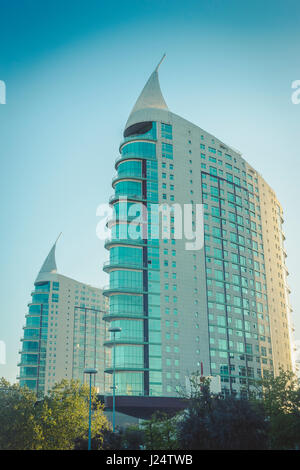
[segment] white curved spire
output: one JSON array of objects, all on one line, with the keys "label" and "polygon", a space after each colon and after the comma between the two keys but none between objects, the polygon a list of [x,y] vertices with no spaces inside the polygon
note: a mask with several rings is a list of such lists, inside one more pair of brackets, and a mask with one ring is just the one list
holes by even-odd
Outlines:
[{"label": "white curved spire", "polygon": [[158,69],[164,59],[166,55],[165,53],[162,58],[148,80],[137,100],[131,112],[127,122],[128,122],[133,114],[137,111],[148,108],[168,109],[167,105],[163,97],[160,87],[158,75]]},{"label": "white curved spire", "polygon": [[58,240],[61,235],[61,233],[60,233],[51,249],[50,249],[49,253],[44,262],[38,274],[36,281],[38,280],[40,276],[46,273],[56,273],[57,269],[55,257],[55,253],[56,245]]}]

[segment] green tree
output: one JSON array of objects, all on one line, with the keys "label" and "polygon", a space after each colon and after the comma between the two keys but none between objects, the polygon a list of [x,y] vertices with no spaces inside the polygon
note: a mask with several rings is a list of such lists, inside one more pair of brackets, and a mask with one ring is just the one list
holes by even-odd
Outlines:
[{"label": "green tree", "polygon": [[144,432],[144,444],[147,450],[172,450],[178,449],[177,432],[177,420],[179,415],[171,417],[163,413],[156,413],[152,415],[151,419],[143,422],[141,426]]},{"label": "green tree", "polygon": [[16,384],[11,385],[7,380],[1,377],[0,382],[0,449],[3,450],[5,449],[10,450],[14,449],[19,450],[23,449],[26,450],[40,448],[40,442],[42,438],[42,432],[40,427],[35,418],[35,411],[36,395],[27,388],[22,388]]},{"label": "green tree", "polygon": [[243,449],[263,449],[268,447],[267,425],[262,408],[245,400],[229,397],[224,398],[220,395],[210,393],[209,382],[203,378],[200,383],[196,374],[192,381],[191,394],[187,402],[187,407],[178,423],[178,437],[180,448],[197,450],[196,449],[234,450]]},{"label": "green tree", "polygon": [[[0,386],[0,420],[2,424],[0,434],[0,449],[29,449],[68,450],[73,449],[77,439],[87,440],[88,434],[89,392],[89,386],[73,380],[69,381],[65,380],[55,386],[43,399],[38,401],[34,393],[18,385],[11,385],[2,379]],[[103,405],[97,401],[95,389],[92,389],[92,406],[93,412],[91,429],[93,438],[97,440],[99,449],[103,441],[103,432],[111,427],[103,412]]]},{"label": "green tree", "polygon": [[108,450],[140,450],[144,443],[144,433],[142,429],[137,425],[131,425],[125,428],[121,427],[117,427],[114,433],[110,430],[105,432],[104,435],[103,449]]},{"label": "green tree", "polygon": [[287,371],[281,370],[278,376],[274,377],[270,374],[257,382],[257,386],[260,397],[259,399],[255,398],[254,402],[262,404],[268,421],[270,426],[270,445],[272,449],[300,449],[300,391],[298,379],[291,371]]},{"label": "green tree", "polygon": [[123,443],[124,449],[133,450],[139,450],[144,444],[144,433],[142,429],[137,425],[131,425],[124,429],[123,438]]}]

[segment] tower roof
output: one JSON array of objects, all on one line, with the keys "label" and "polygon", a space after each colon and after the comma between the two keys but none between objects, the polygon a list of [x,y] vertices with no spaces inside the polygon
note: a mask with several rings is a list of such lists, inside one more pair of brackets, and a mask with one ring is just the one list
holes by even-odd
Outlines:
[{"label": "tower roof", "polygon": [[144,109],[151,108],[155,108],[168,110],[168,108],[161,91],[159,82],[158,73],[158,69],[165,57],[165,53],[162,58],[148,80],[137,100],[129,116],[127,124],[135,112]]},{"label": "tower roof", "polygon": [[38,281],[41,276],[42,275],[46,273],[56,273],[57,271],[55,256],[56,245],[61,233],[60,233],[54,244],[50,250],[38,274],[36,281]]}]

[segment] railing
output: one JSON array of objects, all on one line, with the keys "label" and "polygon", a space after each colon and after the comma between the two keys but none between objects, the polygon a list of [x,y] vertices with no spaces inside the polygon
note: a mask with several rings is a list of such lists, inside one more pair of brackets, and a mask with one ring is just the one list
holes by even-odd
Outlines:
[{"label": "railing", "polygon": [[148,136],[136,134],[132,135],[124,138],[125,139],[121,141],[119,147],[121,148],[124,144],[128,142],[141,141],[145,140],[155,142],[157,141],[157,137],[155,140],[153,137],[154,136]]},{"label": "railing", "polygon": [[120,200],[118,199],[123,198],[127,200],[133,199],[137,199],[137,200],[141,201],[145,200],[142,195],[132,194],[113,194],[109,199],[109,203],[110,203],[115,200]]},{"label": "railing", "polygon": [[146,159],[147,160],[156,160],[156,157],[152,156],[148,155],[150,156],[131,154],[127,154],[125,155],[119,155],[115,160],[115,168],[117,168],[118,163],[124,160],[133,159],[142,160]]},{"label": "railing", "polygon": [[147,267],[148,266],[146,262],[135,263],[129,260],[119,260],[116,262],[114,262],[110,260],[103,262],[103,269],[109,267],[119,267],[127,266],[131,268],[142,269]]},{"label": "railing", "polygon": [[136,175],[136,173],[132,172],[124,172],[124,174],[115,174],[112,179],[112,186],[114,186],[114,183],[119,180],[128,179],[140,180],[145,179],[142,175]]},{"label": "railing", "polygon": [[148,242],[141,239],[135,239],[135,240],[127,238],[106,238],[104,242],[104,245],[105,247],[110,244],[120,244],[133,245],[133,246],[137,245],[142,246],[140,245],[144,245]]}]

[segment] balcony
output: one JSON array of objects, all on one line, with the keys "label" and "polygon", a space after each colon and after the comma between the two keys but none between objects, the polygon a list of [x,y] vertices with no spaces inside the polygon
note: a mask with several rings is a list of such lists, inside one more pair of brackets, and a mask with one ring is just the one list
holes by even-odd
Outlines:
[{"label": "balcony", "polygon": [[28,361],[28,360],[21,359],[21,363],[20,361],[17,365],[18,367],[23,366],[38,367],[38,366],[37,362],[33,363],[32,361]]},{"label": "balcony", "polygon": [[117,182],[123,180],[130,180],[139,181],[144,180],[147,178],[140,176],[142,175],[137,175],[132,172],[132,174],[130,174],[118,175],[118,174],[113,177],[112,182],[113,189],[116,183]]},{"label": "balcony", "polygon": [[121,224],[136,223],[136,225],[146,224],[148,223],[146,217],[144,220],[140,214],[139,215],[129,216],[130,215],[125,216],[117,217],[114,216],[108,219],[106,223],[106,227],[109,228],[117,224]]},{"label": "balcony", "polygon": [[116,338],[116,340],[110,339],[105,340],[103,344],[107,347],[112,347],[116,344],[117,345],[133,345],[140,346],[148,344],[148,342],[142,339],[138,340],[139,339],[132,339],[128,338],[124,337],[126,338]]},{"label": "balcony", "polygon": [[108,239],[105,239],[104,245],[106,249],[109,249],[111,245],[117,244],[126,245],[143,246],[147,244],[147,240],[139,239],[141,240],[136,240],[121,238],[114,238],[116,239],[110,238],[106,238]]},{"label": "balcony", "polygon": [[137,160],[152,160],[156,161],[156,157],[150,156],[145,156],[132,154],[129,154],[125,155],[119,155],[115,160],[115,168],[116,170],[118,166],[121,161],[124,161],[132,159]]},{"label": "balcony", "polygon": [[136,201],[142,201],[146,202],[146,199],[140,194],[141,195],[133,194],[114,194],[110,196],[109,200],[109,204],[113,204],[112,203],[120,200],[120,198],[127,201],[133,200]]},{"label": "balcony", "polygon": [[154,143],[158,140],[156,139],[154,139],[153,136],[149,136],[141,134],[141,135],[136,134],[124,138],[120,143],[119,148],[121,151],[122,146],[128,142],[141,141],[150,141]]},{"label": "balcony", "polygon": [[139,270],[146,269],[148,265],[145,263],[135,263],[129,260],[118,260],[117,262],[113,262],[109,260],[103,263],[103,271],[108,272],[109,272],[113,269],[122,268],[127,268],[135,270]]},{"label": "balcony", "polygon": [[142,312],[141,314],[137,314],[135,315],[131,313],[116,313],[114,312],[103,316],[102,319],[107,322],[111,322],[111,321],[127,319],[134,320],[141,320],[148,319],[148,317],[146,314],[146,312]]},{"label": "balcony", "polygon": [[109,294],[116,293],[125,293],[142,294],[146,294],[142,287],[117,287],[105,286],[103,289],[103,295],[107,297],[111,295]]}]

